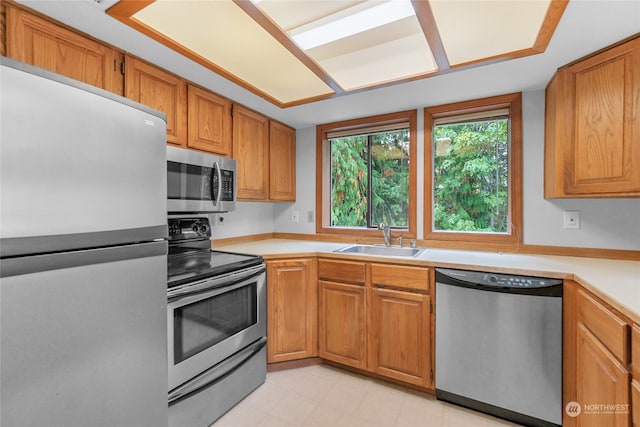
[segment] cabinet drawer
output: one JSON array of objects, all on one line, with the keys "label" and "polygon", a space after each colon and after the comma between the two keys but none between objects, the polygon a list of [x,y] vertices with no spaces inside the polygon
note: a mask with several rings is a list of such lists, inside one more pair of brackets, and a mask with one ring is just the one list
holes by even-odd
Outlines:
[{"label": "cabinet drawer", "polygon": [[321,259],[318,264],[319,278],[341,282],[364,284],[365,280],[365,263],[331,260],[325,260]]},{"label": "cabinet drawer", "polygon": [[627,336],[627,324],[615,315],[609,310],[593,298],[581,290],[579,290],[577,296],[577,320],[585,325],[619,360],[625,364],[629,362],[628,357],[629,353],[628,349],[629,344]]},{"label": "cabinet drawer", "polygon": [[374,286],[379,285],[386,286],[390,286],[407,289],[429,290],[429,269],[421,267],[402,266],[387,264],[374,264],[371,264],[371,281]]},{"label": "cabinet drawer", "polygon": [[[631,347],[632,353],[631,368],[633,377],[639,382],[638,384],[640,387],[640,325],[634,325],[632,329],[632,340]],[[640,404],[640,402],[636,403]]]}]

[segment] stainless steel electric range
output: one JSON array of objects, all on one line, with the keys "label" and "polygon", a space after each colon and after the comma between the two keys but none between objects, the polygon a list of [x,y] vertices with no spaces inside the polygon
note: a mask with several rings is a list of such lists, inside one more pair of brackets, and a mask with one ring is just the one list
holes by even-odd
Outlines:
[{"label": "stainless steel electric range", "polygon": [[192,218],[169,218],[168,293],[168,357],[169,379],[168,390],[169,412],[169,426],[208,426],[266,380],[266,272],[264,260],[259,256],[211,250],[211,230],[208,217]]}]

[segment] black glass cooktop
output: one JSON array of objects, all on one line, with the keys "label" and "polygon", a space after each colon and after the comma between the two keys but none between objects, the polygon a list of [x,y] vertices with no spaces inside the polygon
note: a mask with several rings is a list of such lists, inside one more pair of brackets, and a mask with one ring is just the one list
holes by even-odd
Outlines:
[{"label": "black glass cooktop", "polygon": [[168,258],[168,286],[169,288],[193,281],[227,273],[263,263],[263,258],[256,255],[243,254],[228,252],[211,250],[191,251],[188,250],[183,253],[177,253],[171,254]]}]

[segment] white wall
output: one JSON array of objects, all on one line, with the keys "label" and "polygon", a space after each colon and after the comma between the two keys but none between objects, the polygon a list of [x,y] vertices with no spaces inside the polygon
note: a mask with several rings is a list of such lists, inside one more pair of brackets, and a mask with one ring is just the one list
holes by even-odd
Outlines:
[{"label": "white wall", "polygon": [[[628,199],[543,199],[544,91],[523,92],[523,199],[523,240],[525,244],[640,250],[640,198]],[[315,234],[315,222],[307,223],[307,211],[313,211],[315,219],[315,127],[297,130],[297,198],[295,203],[275,204],[273,208],[273,230],[278,232]],[[423,238],[423,184],[424,168],[422,164],[424,144],[423,133],[423,112],[418,110],[418,197],[419,201],[418,218],[418,237]],[[580,230],[563,230],[563,214],[565,210],[580,211]],[[291,211],[298,211],[300,219],[298,224],[291,223]],[[245,215],[248,221],[256,215]]]},{"label": "white wall", "polygon": [[[532,244],[620,249],[640,249],[640,198],[560,199],[543,199],[544,133],[544,91],[526,92],[523,97],[524,137],[523,157],[524,171],[523,181],[524,185],[524,243]],[[563,225],[563,214],[565,210],[580,211],[580,230],[564,230]]]},{"label": "white wall", "polygon": [[274,231],[274,204],[261,202],[237,202],[236,210],[230,213],[209,215],[212,226],[212,231],[214,239],[218,239],[251,235],[270,233]]}]

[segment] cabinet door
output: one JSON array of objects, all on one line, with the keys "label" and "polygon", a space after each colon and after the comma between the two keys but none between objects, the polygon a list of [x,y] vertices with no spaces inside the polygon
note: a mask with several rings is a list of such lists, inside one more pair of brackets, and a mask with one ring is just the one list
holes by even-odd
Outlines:
[{"label": "cabinet door", "polygon": [[231,101],[205,90],[192,85],[188,85],[188,134],[187,147],[210,152],[229,157],[232,155],[232,138]]},{"label": "cabinet door", "polygon": [[187,138],[187,114],[186,110],[187,102],[187,86],[184,80],[163,70],[132,57],[126,56],[125,87],[126,97],[167,114],[167,142],[177,145],[185,145]]},{"label": "cabinet door", "polygon": [[[577,359],[576,364],[577,396],[577,402],[582,405],[581,412],[577,418],[578,426],[600,426],[625,427],[630,425],[630,405],[629,386],[630,376],[624,365],[620,363],[585,325],[579,321],[577,328]],[[601,410],[602,405],[619,405],[618,408],[626,408],[626,410],[612,411]],[[596,405],[591,410],[587,405]]]},{"label": "cabinet door", "polygon": [[631,407],[632,417],[632,425],[635,427],[640,427],[640,379],[638,380],[633,380],[631,385],[632,403]]},{"label": "cabinet door", "polygon": [[632,342],[631,346],[632,352],[632,358],[631,367],[633,380],[631,389],[632,399],[632,410],[633,427],[640,427],[640,325],[635,324],[632,329]]},{"label": "cabinet door", "polygon": [[586,196],[595,197],[640,195],[640,127],[637,120],[640,115],[640,37],[559,70],[558,77],[547,93],[551,98],[555,97],[555,118],[549,122],[559,129],[554,133],[556,148],[550,147],[549,158],[552,150],[563,160],[555,159],[555,179],[563,184],[564,196]]},{"label": "cabinet door", "polygon": [[120,69],[123,58],[123,54],[107,46],[94,41],[81,35],[7,4],[6,8],[7,18],[7,56],[15,59],[107,90],[122,95],[123,91],[123,76]]},{"label": "cabinet door", "polygon": [[632,376],[636,379],[640,381],[640,325],[635,324],[632,326],[631,337],[631,364]]},{"label": "cabinet door", "polygon": [[319,353],[320,357],[354,367],[365,369],[367,364],[366,357],[366,317],[365,313],[366,305],[364,286],[324,281],[319,281]]},{"label": "cabinet door", "polygon": [[430,296],[422,294],[377,288],[373,288],[372,293],[370,319],[370,337],[369,344],[370,350],[371,370],[382,375],[409,383],[425,387],[431,386],[430,309]]},{"label": "cabinet door", "polygon": [[296,136],[295,129],[290,128],[272,120],[270,123],[270,131],[269,152],[270,162],[269,199],[279,201],[295,201],[296,195]]},{"label": "cabinet door", "polygon": [[237,161],[237,193],[238,199],[255,200],[267,200],[269,196],[269,122],[268,118],[238,105],[233,105],[233,156]]},{"label": "cabinet door", "polygon": [[317,356],[317,285],[315,259],[298,259],[283,261],[267,261],[267,268],[267,321],[268,329],[267,352],[267,359],[269,363],[298,359]]}]

